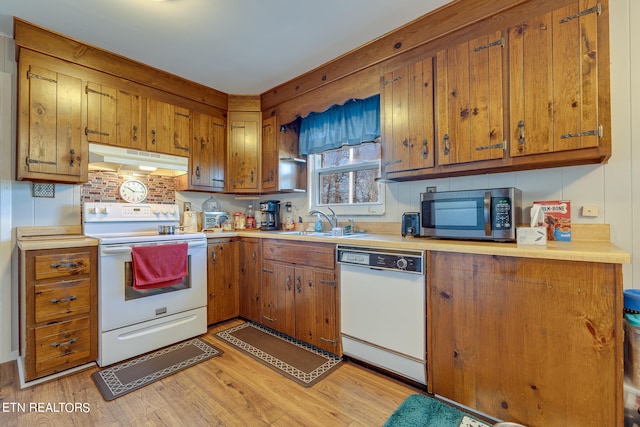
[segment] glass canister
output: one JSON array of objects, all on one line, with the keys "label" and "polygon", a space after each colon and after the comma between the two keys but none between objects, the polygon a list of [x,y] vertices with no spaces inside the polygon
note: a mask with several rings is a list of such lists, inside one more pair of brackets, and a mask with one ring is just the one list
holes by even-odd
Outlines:
[{"label": "glass canister", "polygon": [[234,228],[237,229],[245,229],[246,227],[246,217],[245,213],[241,212],[235,212],[234,215]]}]

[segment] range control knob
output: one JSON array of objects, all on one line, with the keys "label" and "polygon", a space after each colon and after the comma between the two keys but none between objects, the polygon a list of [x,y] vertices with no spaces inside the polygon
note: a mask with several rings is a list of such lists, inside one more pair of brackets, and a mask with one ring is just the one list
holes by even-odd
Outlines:
[{"label": "range control knob", "polygon": [[403,270],[407,268],[408,263],[406,259],[404,258],[399,258],[396,262],[397,269],[398,268]]}]

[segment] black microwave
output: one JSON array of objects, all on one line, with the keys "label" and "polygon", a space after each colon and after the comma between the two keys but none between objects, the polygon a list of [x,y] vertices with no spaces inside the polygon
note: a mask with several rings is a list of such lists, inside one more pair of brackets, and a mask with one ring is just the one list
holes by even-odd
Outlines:
[{"label": "black microwave", "polygon": [[421,222],[420,235],[425,237],[455,239],[490,240],[494,241],[511,242],[516,241],[516,226],[521,225],[522,213],[521,190],[512,187],[488,189],[421,193],[421,203],[420,216]]}]

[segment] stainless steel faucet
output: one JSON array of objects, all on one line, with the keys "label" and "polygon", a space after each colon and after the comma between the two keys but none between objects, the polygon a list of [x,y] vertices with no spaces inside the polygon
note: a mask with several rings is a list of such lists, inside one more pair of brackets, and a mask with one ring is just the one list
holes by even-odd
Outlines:
[{"label": "stainless steel faucet", "polygon": [[336,213],[329,207],[326,208],[331,212],[332,216],[330,217],[325,213],[319,210],[313,210],[309,212],[309,215],[312,215],[319,214],[325,218],[331,227],[332,229],[337,227],[338,225],[338,219]]}]

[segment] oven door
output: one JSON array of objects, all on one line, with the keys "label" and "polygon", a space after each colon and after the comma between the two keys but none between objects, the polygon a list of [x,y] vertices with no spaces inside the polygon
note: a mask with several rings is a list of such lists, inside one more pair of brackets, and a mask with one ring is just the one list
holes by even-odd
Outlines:
[{"label": "oven door", "polygon": [[[131,252],[132,244],[126,244],[100,245],[99,268],[99,323],[100,333],[152,319],[164,317],[196,308],[205,306],[207,301],[206,280],[206,239],[201,240],[187,241],[188,245],[189,274],[182,283],[167,288],[138,291],[134,290],[132,285],[133,281]],[[145,243],[155,245],[183,243],[179,240]]]}]

